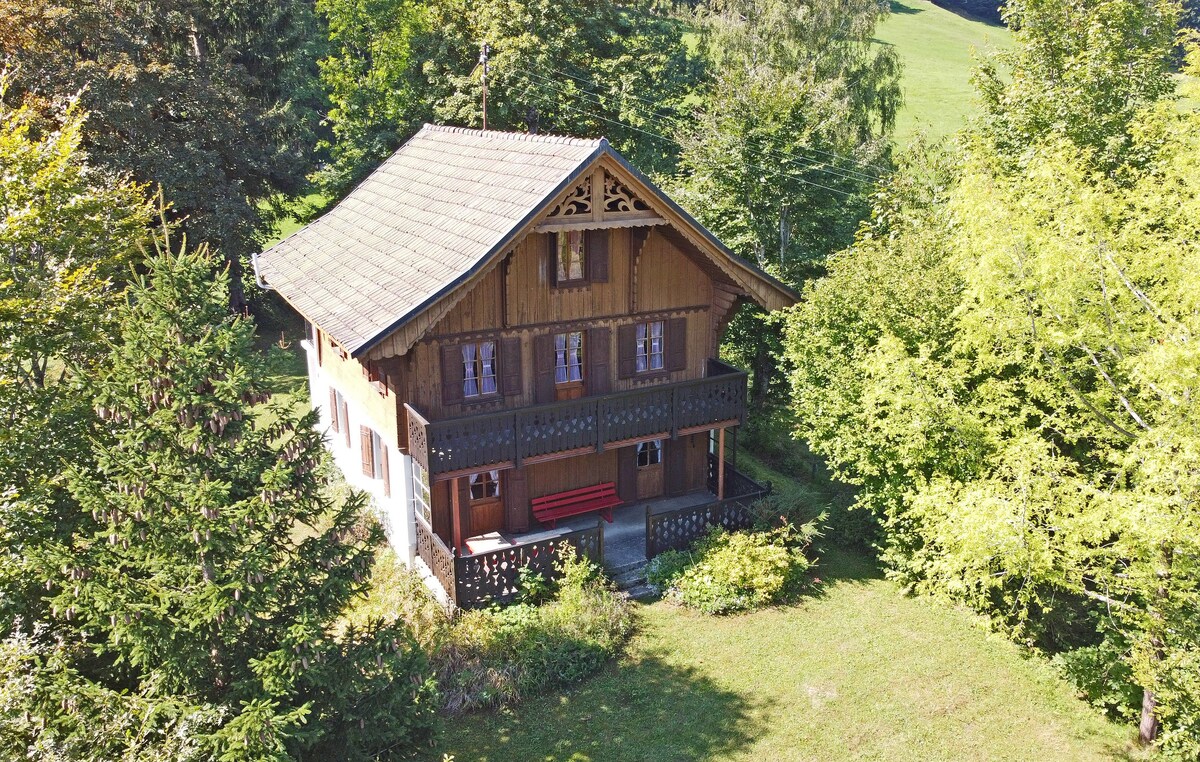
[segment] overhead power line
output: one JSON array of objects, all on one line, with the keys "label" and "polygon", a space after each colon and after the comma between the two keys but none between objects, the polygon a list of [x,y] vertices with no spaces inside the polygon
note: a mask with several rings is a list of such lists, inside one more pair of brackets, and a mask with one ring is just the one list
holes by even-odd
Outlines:
[{"label": "overhead power line", "polygon": [[[825,160],[806,155],[805,152],[826,156],[836,161],[845,162],[875,172],[886,174],[888,170],[866,162],[860,161],[851,157],[805,145],[804,149],[795,149],[808,159],[828,164]],[[594,83],[588,80],[568,73],[550,66],[550,71],[591,87],[595,87]],[[633,94],[623,93],[621,97],[631,99],[647,105],[657,112],[660,106],[653,101]],[[866,179],[875,180],[880,179],[880,175],[848,168],[839,167],[835,164],[838,169],[860,175]],[[772,151],[763,151],[776,158],[788,161],[795,161],[786,155]],[[593,91],[580,88],[584,92],[596,95]]]}]

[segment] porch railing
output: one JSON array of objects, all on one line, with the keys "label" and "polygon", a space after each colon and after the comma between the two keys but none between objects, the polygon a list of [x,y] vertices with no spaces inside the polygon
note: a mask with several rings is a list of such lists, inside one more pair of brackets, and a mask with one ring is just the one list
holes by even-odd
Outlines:
[{"label": "porch railing", "polygon": [[655,514],[649,505],[646,511],[646,558],[650,559],[667,550],[682,550],[707,533],[711,527],[721,527],[729,531],[751,528],[755,517],[749,508],[754,502],[768,493],[768,489],[733,469],[726,462],[726,486],[728,498],[695,507]]},{"label": "porch railing", "polygon": [[713,359],[708,361],[708,377],[699,379],[507,411],[429,422],[415,409],[406,404],[409,453],[431,475],[493,467],[521,466],[522,461],[590,451],[600,452],[607,446],[655,436],[670,436],[703,429],[719,423],[744,422],[747,374]]},{"label": "porch railing", "polygon": [[417,553],[431,570],[452,603],[461,608],[473,608],[511,602],[519,593],[519,573],[522,568],[529,568],[552,580],[559,575],[554,562],[560,550],[569,544],[580,555],[598,564],[603,563],[603,531],[600,519],[595,527],[563,533],[556,536],[472,555],[460,555],[451,550],[430,528],[418,519],[417,524]]}]

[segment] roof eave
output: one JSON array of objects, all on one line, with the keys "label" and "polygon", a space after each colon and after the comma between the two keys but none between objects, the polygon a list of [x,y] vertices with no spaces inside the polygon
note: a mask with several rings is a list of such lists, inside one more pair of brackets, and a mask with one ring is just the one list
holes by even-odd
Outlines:
[{"label": "roof eave", "polygon": [[656,200],[660,200],[698,234],[735,265],[747,271],[749,275],[758,278],[780,293],[788,303],[795,304],[800,300],[800,295],[793,289],[773,276],[739,256],[727,247],[710,231],[621,155],[610,147],[606,140],[603,146],[605,155],[609,156],[623,168],[651,190],[656,195]]}]

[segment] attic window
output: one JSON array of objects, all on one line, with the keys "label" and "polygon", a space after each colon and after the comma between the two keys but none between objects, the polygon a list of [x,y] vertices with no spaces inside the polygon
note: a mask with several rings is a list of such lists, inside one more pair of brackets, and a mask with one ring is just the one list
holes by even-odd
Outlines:
[{"label": "attic window", "polygon": [[558,242],[557,251],[557,283],[561,285],[573,282],[582,282],[585,278],[586,266],[586,241],[583,231],[565,231],[557,235]]}]

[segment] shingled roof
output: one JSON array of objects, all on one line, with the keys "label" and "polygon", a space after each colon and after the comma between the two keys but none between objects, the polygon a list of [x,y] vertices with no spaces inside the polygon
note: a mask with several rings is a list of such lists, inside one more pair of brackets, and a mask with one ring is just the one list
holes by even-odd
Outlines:
[{"label": "shingled roof", "polygon": [[[601,138],[593,140],[426,125],[329,212],[256,257],[255,271],[261,285],[277,290],[293,307],[357,357],[450,292],[517,242],[516,238],[549,202],[574,183],[602,155],[610,155],[639,180],[654,188]],[[785,286],[738,259],[670,199],[658,197],[745,274],[770,282],[791,303],[796,296]]]}]

